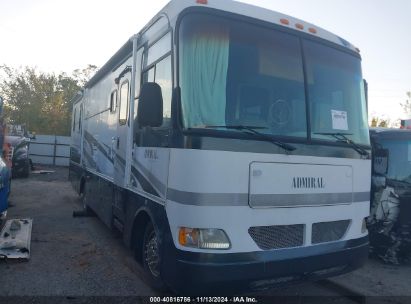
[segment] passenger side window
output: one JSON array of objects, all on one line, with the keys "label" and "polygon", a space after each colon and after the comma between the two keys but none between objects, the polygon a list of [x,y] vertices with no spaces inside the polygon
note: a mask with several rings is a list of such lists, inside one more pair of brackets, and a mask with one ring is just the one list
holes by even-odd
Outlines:
[{"label": "passenger side window", "polygon": [[158,62],[150,69],[143,74],[143,78],[144,82],[155,82],[162,88],[163,106],[163,124],[160,128],[167,128],[171,126],[171,110],[172,88],[172,78],[171,59],[171,55],[170,55]]},{"label": "passenger side window", "polygon": [[119,117],[119,121],[120,125],[125,125],[127,122],[128,115],[129,99],[129,83],[130,82],[126,81],[121,85],[120,94],[120,102]]},{"label": "passenger side window", "polygon": [[80,106],[80,112],[78,124],[78,133],[82,132],[81,131],[82,116],[82,106]]},{"label": "passenger side window", "polygon": [[[142,63],[144,48],[142,47],[137,51],[136,58],[136,70],[135,89],[135,95],[136,99],[138,99],[140,94],[141,84],[141,77]],[[138,104],[136,101],[136,105]]]},{"label": "passenger side window", "polygon": [[117,104],[117,90],[116,90],[112,92],[110,96],[110,111],[111,113],[115,113],[116,112]]},{"label": "passenger side window", "polygon": [[77,112],[77,108],[75,108],[74,110],[73,121],[72,126],[72,130],[74,133],[76,126],[76,120]]},{"label": "passenger side window", "polygon": [[145,65],[142,76],[142,83],[149,82],[155,82],[161,87],[163,100],[163,125],[159,128],[167,128],[171,127],[171,110],[172,88],[172,63],[171,56],[172,36],[170,31],[150,47],[145,55],[146,59]]}]

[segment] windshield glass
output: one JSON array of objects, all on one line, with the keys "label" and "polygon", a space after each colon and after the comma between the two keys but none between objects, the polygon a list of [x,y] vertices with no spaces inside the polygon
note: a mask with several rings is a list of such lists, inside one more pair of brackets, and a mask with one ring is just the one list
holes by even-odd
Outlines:
[{"label": "windshield glass", "polygon": [[378,140],[378,143],[385,149],[389,149],[388,169],[387,178],[395,180],[411,182],[411,139],[409,140]]},{"label": "windshield glass", "polygon": [[[307,100],[314,97],[310,105],[313,128],[312,132],[346,132],[351,134],[350,139],[359,143],[369,144],[368,138],[361,133],[369,134],[365,117],[365,102],[363,98],[360,59],[339,51],[335,51],[319,44],[308,42],[304,44],[309,62],[308,79],[305,81],[301,41],[299,37],[243,22],[202,14],[191,14],[183,18],[180,31],[180,81],[184,128],[203,128],[209,126],[250,126],[259,127],[259,132],[275,136],[294,137],[307,139]],[[322,62],[315,53],[317,47],[325,53],[332,53],[335,58],[327,57]],[[335,141],[333,137],[316,135],[313,138]],[[347,61],[352,63],[354,71],[345,66]],[[324,120],[323,125],[314,124],[318,118]],[[309,96],[306,96],[305,83],[308,83]],[[339,71],[341,64],[345,70]],[[329,83],[326,78],[334,78]],[[345,114],[346,120],[339,118]],[[337,60],[339,64],[334,64],[333,60]]]},{"label": "windshield glass", "polygon": [[361,70],[361,64],[360,59],[332,48],[308,41],[304,41],[304,52],[306,61],[307,73],[307,82],[309,94],[311,119],[312,138],[328,140],[329,136],[317,134],[320,133],[344,133],[352,140],[358,143],[369,145],[369,138],[364,88]]}]

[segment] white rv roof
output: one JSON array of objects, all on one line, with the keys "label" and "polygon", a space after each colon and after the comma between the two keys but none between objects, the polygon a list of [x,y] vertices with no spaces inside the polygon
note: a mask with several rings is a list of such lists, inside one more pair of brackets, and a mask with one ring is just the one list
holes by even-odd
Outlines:
[{"label": "white rv roof", "polygon": [[[231,0],[172,0],[139,32],[144,32],[157,20],[160,15],[166,14],[169,20],[175,21],[181,12],[186,9],[192,7],[206,7],[245,16],[279,25],[293,30],[302,32],[326,40],[355,52],[360,52],[357,48],[347,41],[338,36],[315,25],[290,16],[256,6]],[[90,80],[85,87],[91,87],[101,79],[105,74],[110,72],[118,63],[131,53],[132,49],[132,36],[123,46]]]},{"label": "white rv roof", "polygon": [[164,9],[170,19],[175,19],[182,10],[191,7],[207,7],[246,16],[280,25],[297,31],[301,31],[306,33],[326,40],[359,53],[359,49],[347,41],[338,36],[315,25],[290,16],[267,9],[231,0],[172,0]]}]

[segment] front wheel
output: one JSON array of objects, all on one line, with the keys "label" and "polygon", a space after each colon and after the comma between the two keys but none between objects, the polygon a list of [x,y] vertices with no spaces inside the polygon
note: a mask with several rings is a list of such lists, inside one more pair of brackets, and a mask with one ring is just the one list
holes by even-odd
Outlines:
[{"label": "front wheel", "polygon": [[165,287],[162,281],[161,276],[161,259],[160,242],[158,236],[152,223],[150,221],[146,227],[143,240],[142,253],[142,261],[143,267],[148,276],[149,283],[153,287],[158,290],[165,290]]}]

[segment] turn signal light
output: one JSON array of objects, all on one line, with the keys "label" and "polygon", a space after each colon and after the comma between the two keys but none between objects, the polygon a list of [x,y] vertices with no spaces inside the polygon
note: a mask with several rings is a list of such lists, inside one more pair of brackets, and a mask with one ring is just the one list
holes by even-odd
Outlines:
[{"label": "turn signal light", "polygon": [[229,240],[226,234],[223,230],[217,229],[202,229],[181,227],[179,228],[178,241],[181,246],[195,248],[199,249],[220,250],[225,250],[230,249],[231,245]]},{"label": "turn signal light", "polygon": [[207,5],[208,4],[208,0],[196,0],[197,5],[198,4]]}]

